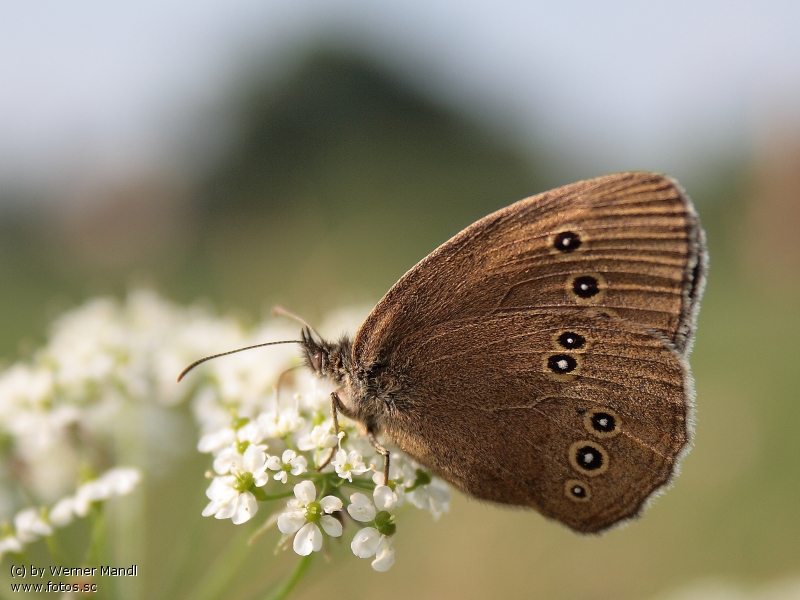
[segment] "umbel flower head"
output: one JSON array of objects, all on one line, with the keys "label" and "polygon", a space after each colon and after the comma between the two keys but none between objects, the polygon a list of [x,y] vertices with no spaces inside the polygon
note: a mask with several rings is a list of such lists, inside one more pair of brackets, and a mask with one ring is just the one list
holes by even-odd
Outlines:
[{"label": "umbel flower head", "polygon": [[[397,507],[417,507],[437,517],[449,509],[448,486],[401,453],[393,451],[388,486],[383,486],[383,460],[356,424],[340,416],[338,431],[331,415],[331,385],[304,369],[298,348],[288,344],[226,357],[195,370],[179,385],[174,377],[197,357],[274,340],[295,339],[296,328],[285,321],[269,320],[248,331],[233,319],[217,317],[204,308],[175,306],[151,292],[135,292],[123,303],[107,298],[93,300],[59,318],[53,325],[48,343],[27,360],[0,371],[0,435],[8,441],[8,460],[25,468],[17,471],[25,489],[8,497],[32,499],[28,505],[10,507],[0,517],[6,524],[0,537],[0,554],[22,551],[25,545],[54,534],[112,497],[130,493],[143,477],[136,467],[114,467],[98,477],[86,476],[118,463],[112,449],[122,447],[117,438],[127,425],[145,420],[127,418],[141,410],[157,416],[184,402],[189,405],[198,428],[197,450],[209,456],[210,481],[206,493],[208,500],[202,514],[239,525],[253,521],[265,503],[268,515],[275,515],[276,503],[294,496],[274,521],[297,553],[306,556],[321,549],[328,538],[347,535],[356,556],[371,558],[375,570],[388,570],[394,559],[393,541]],[[354,330],[363,321],[364,311],[341,312],[321,329]],[[146,431],[152,444],[175,444],[173,432],[166,426]],[[103,459],[86,465],[87,457]]]}]

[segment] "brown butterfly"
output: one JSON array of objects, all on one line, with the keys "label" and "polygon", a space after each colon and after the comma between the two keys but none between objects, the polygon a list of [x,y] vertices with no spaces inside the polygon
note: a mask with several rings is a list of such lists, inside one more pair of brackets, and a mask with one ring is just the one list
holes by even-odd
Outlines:
[{"label": "brown butterfly", "polygon": [[302,342],[309,367],[338,386],[332,408],[361,424],[388,464],[388,454],[375,439],[379,435],[461,490],[483,500],[530,507],[581,532],[599,532],[638,514],[651,496],[670,481],[690,441],[693,384],[687,361],[707,265],[704,236],[690,200],[675,181],[658,174],[633,171],[586,180],[525,199],[481,219],[439,247],[404,275],[380,301],[352,340],[345,337],[334,343],[316,338],[305,328]]}]

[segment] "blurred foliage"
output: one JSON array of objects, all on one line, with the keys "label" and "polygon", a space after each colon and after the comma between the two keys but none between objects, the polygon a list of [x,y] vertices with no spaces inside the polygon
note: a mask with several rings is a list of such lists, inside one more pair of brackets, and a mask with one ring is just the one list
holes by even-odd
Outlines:
[{"label": "blurred foliage", "polygon": [[[319,50],[283,80],[263,80],[258,74],[232,96],[233,136],[204,177],[176,183],[164,201],[171,210],[133,194],[135,205],[172,228],[133,236],[135,251],[116,261],[97,263],[106,246],[92,244],[88,233],[64,234],[57,219],[43,213],[6,214],[0,224],[0,308],[6,316],[0,339],[0,353],[13,358],[21,339],[39,340],[53,310],[98,292],[122,293],[132,281],[144,279],[170,298],[187,303],[201,297],[251,318],[277,301],[313,320],[342,303],[374,302],[414,263],[469,223],[495,209],[557,183],[541,159],[547,152],[531,153],[422,96],[368,60]],[[457,497],[451,513],[429,531],[425,515],[401,523],[396,565],[388,575],[375,574],[364,561],[337,561],[334,569],[317,560],[297,597],[391,597],[444,598],[645,598],[707,576],[754,582],[798,572],[800,561],[800,446],[796,442],[800,411],[800,322],[797,273],[785,274],[788,281],[770,282],[743,268],[739,257],[748,251],[743,234],[751,174],[746,165],[735,163],[697,175],[691,191],[710,239],[711,272],[692,361],[698,389],[697,443],[674,487],[639,522],[600,537],[581,538],[531,512],[506,510]],[[236,549],[252,530],[201,518],[206,460],[189,451],[168,477],[149,482],[140,586],[142,598],[201,598],[213,587],[204,577],[232,541]],[[288,554],[272,556],[273,536],[267,535],[243,559],[244,569],[230,584],[226,597],[255,597],[297,558]],[[116,219],[120,231],[101,227],[113,249],[132,219]]]},{"label": "blurred foliage", "polygon": [[[206,176],[181,184],[181,191],[154,207],[149,189],[122,200],[135,208],[112,204],[107,219],[96,226],[103,230],[52,231],[58,226],[48,214],[5,216],[5,230],[13,232],[0,238],[0,267],[8,271],[7,281],[34,276],[10,288],[3,304],[21,326],[0,339],[0,351],[13,352],[22,332],[42,331],[44,306],[55,297],[74,297],[100,292],[122,293],[138,273],[171,298],[188,302],[203,296],[225,309],[253,315],[279,301],[315,319],[331,306],[355,302],[374,302],[405,271],[441,242],[484,214],[547,186],[527,155],[495,135],[408,89],[392,76],[361,58],[322,51],[310,54],[298,70],[281,81],[255,79],[232,95],[233,139]],[[171,237],[154,253],[147,232],[127,232],[148,214],[175,223]],[[125,264],[96,266],[104,254],[114,255],[114,245],[138,233],[138,247]],[[176,204],[170,213],[163,204]],[[92,246],[92,235],[101,240]]]}]

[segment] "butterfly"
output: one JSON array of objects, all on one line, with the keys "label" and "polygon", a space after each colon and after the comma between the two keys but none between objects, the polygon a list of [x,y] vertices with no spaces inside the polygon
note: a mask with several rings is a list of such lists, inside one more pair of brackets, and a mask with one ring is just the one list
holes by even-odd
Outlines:
[{"label": "butterfly", "polygon": [[328,342],[305,327],[301,342],[308,366],[319,376],[334,382],[333,410],[359,422],[388,465],[389,453],[378,441],[379,436],[467,494],[486,501],[529,507],[581,533],[597,533],[638,515],[651,497],[670,482],[690,444],[694,389],[688,362],[707,268],[706,242],[691,200],[673,179],[650,172],[627,172],[589,179],[527,198],[482,218],[440,246],[405,274],[380,301],[354,336]]}]

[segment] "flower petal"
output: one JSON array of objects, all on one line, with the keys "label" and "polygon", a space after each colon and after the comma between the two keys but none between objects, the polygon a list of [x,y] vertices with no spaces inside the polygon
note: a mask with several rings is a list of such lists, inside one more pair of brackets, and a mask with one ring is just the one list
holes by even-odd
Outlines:
[{"label": "flower petal", "polygon": [[266,457],[265,453],[255,445],[251,445],[244,451],[243,462],[243,467],[244,471],[252,473],[257,472],[265,467]]},{"label": "flower petal", "polygon": [[347,453],[344,449],[339,449],[336,453],[334,458],[331,462],[332,464],[342,466],[347,462]]},{"label": "flower petal", "polygon": [[218,477],[213,479],[206,492],[207,497],[211,500],[216,500],[225,503],[231,502],[235,498],[238,493],[232,486],[235,482],[235,478],[231,476],[227,476],[225,477]]},{"label": "flower petal", "polygon": [[71,523],[74,517],[73,510],[74,501],[71,497],[67,497],[60,500],[49,512],[48,518],[50,522],[57,527],[62,527]]},{"label": "flower petal", "polygon": [[236,509],[234,514],[232,517],[232,522],[237,525],[246,522],[256,514],[258,509],[258,505],[254,496],[249,492],[245,492],[239,495],[236,505]]},{"label": "flower petal", "polygon": [[371,501],[363,494],[359,493],[355,493],[350,496],[351,504],[346,508],[351,517],[360,522],[369,522],[374,520],[377,512]]},{"label": "flower petal", "polygon": [[294,491],[296,498],[305,504],[312,502],[316,499],[316,489],[313,483],[309,480],[305,480],[294,486]]},{"label": "flower petal", "polygon": [[215,515],[218,510],[224,505],[218,501],[212,500],[205,508],[202,512],[202,516],[206,517],[210,516]]},{"label": "flower petal", "polygon": [[305,556],[309,555],[313,551],[319,551],[322,546],[322,535],[316,524],[311,523],[307,523],[296,534],[293,544],[293,549],[298,555]]},{"label": "flower petal", "polygon": [[224,428],[204,435],[199,440],[197,448],[200,453],[207,453],[217,451],[231,444],[236,438],[236,434],[234,430],[228,426]]},{"label": "flower petal", "polygon": [[236,437],[240,440],[249,442],[255,445],[262,441],[264,437],[264,433],[263,431],[256,421],[250,421],[236,431]]},{"label": "flower petal", "polygon": [[322,507],[325,513],[329,514],[335,511],[339,511],[342,509],[343,505],[342,501],[338,498],[334,496],[326,496],[319,501],[319,503]]},{"label": "flower petal", "polygon": [[22,543],[18,539],[13,536],[7,536],[0,540],[0,558],[7,552],[21,553],[23,548]]},{"label": "flower petal", "polygon": [[101,479],[105,481],[109,488],[112,494],[120,496],[129,494],[134,489],[141,479],[141,472],[137,469],[129,467],[116,467],[106,472],[102,475]]},{"label": "flower petal", "polygon": [[351,549],[356,556],[360,558],[368,558],[375,555],[379,545],[381,537],[380,533],[374,528],[370,527],[366,527],[357,532],[351,543]]},{"label": "flower petal", "polygon": [[235,514],[237,502],[234,499],[234,501],[224,504],[220,507],[214,515],[216,519],[226,519],[231,517]]},{"label": "flower petal", "polygon": [[376,508],[380,511],[391,511],[395,506],[397,502],[397,496],[388,486],[382,485],[377,485],[373,493]]},{"label": "flower petal", "polygon": [[307,468],[307,461],[305,457],[300,456],[293,459],[291,463],[292,465],[291,473],[296,476],[306,472]]},{"label": "flower petal", "polygon": [[323,515],[320,519],[319,523],[323,530],[331,537],[340,537],[342,534],[342,523],[337,519],[328,515]]},{"label": "flower petal", "polygon": [[283,513],[278,517],[277,526],[280,531],[285,534],[291,534],[296,532],[303,526],[306,521],[304,511],[288,511]]},{"label": "flower petal", "polygon": [[384,537],[382,536],[376,555],[376,559],[371,564],[373,569],[378,572],[385,572],[389,570],[394,563],[394,557],[395,551],[391,544],[391,538]]},{"label": "flower petal", "polygon": [[14,519],[14,523],[16,531],[16,537],[23,543],[27,543],[35,541],[42,536],[51,535],[53,531],[51,526],[42,519],[38,510],[34,508],[30,508],[22,511],[17,514]]}]

